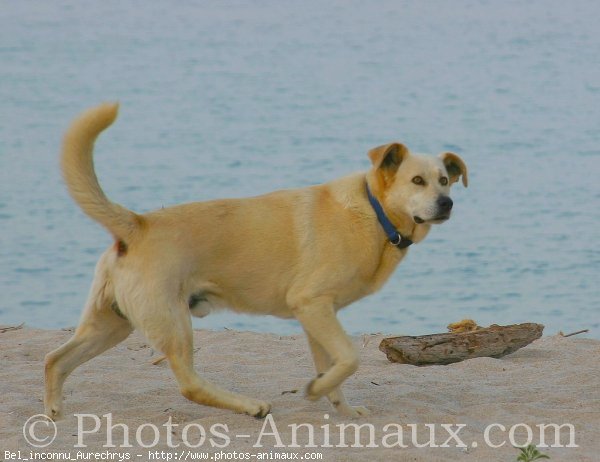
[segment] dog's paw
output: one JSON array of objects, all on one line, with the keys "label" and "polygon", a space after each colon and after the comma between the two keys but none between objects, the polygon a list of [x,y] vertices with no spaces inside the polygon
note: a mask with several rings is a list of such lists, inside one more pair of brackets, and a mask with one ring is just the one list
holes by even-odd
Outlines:
[{"label": "dog's paw", "polygon": [[360,417],[369,416],[371,413],[366,407],[362,406],[354,406],[346,405],[344,406],[339,406],[336,408],[339,414],[343,416],[355,418],[356,417]]},{"label": "dog's paw", "polygon": [[319,374],[316,378],[310,381],[306,387],[305,392],[305,398],[310,401],[315,401],[319,399],[326,394],[326,391],[320,390],[319,383],[321,378],[323,374]]},{"label": "dog's paw", "polygon": [[271,404],[263,401],[253,400],[253,402],[245,412],[247,414],[258,419],[261,419],[271,412]]},{"label": "dog's paw", "polygon": [[50,407],[45,409],[45,415],[54,421],[60,420],[63,416],[62,409],[61,409],[57,407]]}]

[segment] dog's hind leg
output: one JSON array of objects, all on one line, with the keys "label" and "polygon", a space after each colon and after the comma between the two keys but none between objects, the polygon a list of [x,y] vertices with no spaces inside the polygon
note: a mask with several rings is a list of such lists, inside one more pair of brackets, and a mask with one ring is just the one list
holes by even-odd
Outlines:
[{"label": "dog's hind leg", "polygon": [[[347,401],[341,389],[340,385],[327,394],[327,398],[340,414],[351,417],[365,416],[370,414],[369,410],[362,406],[351,406]],[[308,341],[316,370],[318,374],[325,373],[332,365],[329,356],[320,344],[309,334],[307,334]]]},{"label": "dog's hind leg", "polygon": [[178,382],[182,395],[188,399],[202,405],[231,410],[261,418],[269,413],[271,407],[269,403],[258,400],[228,391],[216,386],[199,376],[193,368],[193,333],[190,314],[187,303],[163,300],[166,305],[155,305],[163,298],[159,296],[153,299],[156,309],[151,310],[153,316],[145,321],[141,319],[136,322],[136,327],[140,329],[149,341],[167,357],[171,368]]},{"label": "dog's hind leg", "polygon": [[45,392],[44,399],[46,415],[53,419],[60,418],[62,410],[62,388],[67,377],[75,368],[124,340],[131,333],[132,328],[129,322],[116,314],[111,308],[112,300],[105,298],[105,279],[97,276],[93,286],[82,318],[72,338],[62,346],[46,355],[45,362]]}]

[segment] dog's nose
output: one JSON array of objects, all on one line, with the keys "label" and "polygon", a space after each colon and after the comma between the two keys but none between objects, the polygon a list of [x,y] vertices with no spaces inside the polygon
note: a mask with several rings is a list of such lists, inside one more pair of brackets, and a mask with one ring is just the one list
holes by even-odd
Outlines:
[{"label": "dog's nose", "polygon": [[440,196],[437,201],[437,204],[439,208],[443,211],[447,212],[451,210],[453,205],[453,202],[451,198],[447,196]]}]

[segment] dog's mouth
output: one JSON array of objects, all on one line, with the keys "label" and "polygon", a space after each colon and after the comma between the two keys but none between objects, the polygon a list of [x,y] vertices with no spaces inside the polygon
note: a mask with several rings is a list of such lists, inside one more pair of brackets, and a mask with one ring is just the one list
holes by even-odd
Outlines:
[{"label": "dog's mouth", "polygon": [[414,216],[413,218],[414,222],[418,224],[422,224],[428,222],[434,224],[441,223],[449,219],[451,215],[447,214],[444,214],[428,220],[425,220],[418,216]]}]

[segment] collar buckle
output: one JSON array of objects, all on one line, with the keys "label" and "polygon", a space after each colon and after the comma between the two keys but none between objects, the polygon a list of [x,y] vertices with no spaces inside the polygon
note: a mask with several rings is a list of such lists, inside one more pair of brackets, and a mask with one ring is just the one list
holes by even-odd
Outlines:
[{"label": "collar buckle", "polygon": [[391,243],[400,249],[404,249],[408,247],[414,243],[412,240],[406,238],[402,238],[399,234],[399,241],[396,243],[393,242]]}]

